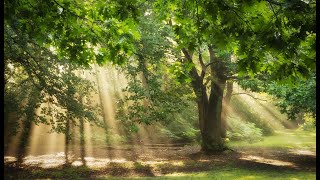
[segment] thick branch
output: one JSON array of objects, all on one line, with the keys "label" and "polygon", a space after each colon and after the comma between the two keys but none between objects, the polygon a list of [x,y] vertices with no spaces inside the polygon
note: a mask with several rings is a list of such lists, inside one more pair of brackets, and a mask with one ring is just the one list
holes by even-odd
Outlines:
[{"label": "thick branch", "polygon": [[207,68],[215,62],[211,62],[205,65],[204,64],[202,61],[203,64],[201,64],[202,68],[201,77],[203,79],[205,75]]},{"label": "thick branch", "polygon": [[[189,63],[192,63],[192,55],[190,55],[190,53],[184,48],[182,48],[182,52],[183,52],[186,58]],[[192,77],[198,80],[200,78],[198,74],[196,69],[194,68],[196,67],[192,67],[191,71],[190,73]]]},{"label": "thick branch", "polygon": [[208,84],[211,80],[211,78],[207,78],[204,84],[204,86],[207,86]]},{"label": "thick branch", "polygon": [[201,75],[200,75],[202,79],[204,78],[206,71],[206,67],[202,59],[202,56],[200,51],[199,53],[199,61],[201,66],[202,72],[201,70]]},{"label": "thick branch", "polygon": [[[192,78],[192,80],[191,84],[195,93],[198,98],[204,98],[206,99],[207,97],[206,93],[206,89],[204,85],[203,84],[203,79],[198,75],[197,70],[193,65],[189,73]],[[182,50],[186,58],[187,62],[192,63],[192,58],[188,51],[184,48]]]},{"label": "thick branch", "polygon": [[206,63],[205,68],[206,68],[213,64],[215,62],[211,62],[207,64]]}]

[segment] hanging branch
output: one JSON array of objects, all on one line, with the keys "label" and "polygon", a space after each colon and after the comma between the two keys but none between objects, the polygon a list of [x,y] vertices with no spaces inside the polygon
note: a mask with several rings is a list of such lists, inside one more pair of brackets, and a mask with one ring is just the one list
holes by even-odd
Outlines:
[{"label": "hanging branch", "polygon": [[257,98],[255,97],[250,94],[246,93],[233,93],[235,94],[231,94],[231,96],[235,95],[239,95],[244,94],[249,96],[255,99],[263,101],[267,101],[268,100]]}]

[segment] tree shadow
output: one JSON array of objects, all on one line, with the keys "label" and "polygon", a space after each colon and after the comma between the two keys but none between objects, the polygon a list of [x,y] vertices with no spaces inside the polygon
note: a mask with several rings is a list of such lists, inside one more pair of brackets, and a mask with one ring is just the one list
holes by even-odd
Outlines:
[{"label": "tree shadow", "polygon": [[133,175],[136,176],[147,176],[151,177],[155,176],[152,169],[149,165],[143,165],[138,162],[133,162],[133,167],[129,168],[125,165],[121,163],[117,163],[111,162],[106,167],[98,169],[92,169],[86,166],[82,166],[62,165],[52,168],[43,168],[36,166],[17,166],[13,163],[6,163],[4,170],[5,170],[4,179],[95,179],[100,177],[98,176],[108,176],[125,177],[129,177]]},{"label": "tree shadow", "polygon": [[62,165],[57,167],[51,168],[40,168],[37,166],[29,166],[17,167],[12,164],[6,164],[4,171],[6,172],[4,175],[4,179],[57,179],[76,179],[85,178],[90,179],[90,177],[96,172],[92,170],[85,166],[80,166]]},{"label": "tree shadow", "polygon": [[[253,174],[263,172],[276,174],[281,171],[292,172],[316,172],[316,161],[315,156],[302,155],[296,154],[290,154],[287,150],[277,154],[269,153],[266,154],[258,152],[254,153],[249,152],[246,154],[238,152],[229,151],[218,154],[210,155],[199,152],[187,155],[187,159],[171,159],[153,164],[134,161],[122,163],[110,162],[104,167],[97,169],[91,169],[86,166],[81,166],[63,165],[53,168],[40,168],[34,165],[24,166],[23,168],[15,166],[14,163],[6,163],[5,166],[5,179],[15,179],[19,178],[26,179],[44,178],[61,179],[77,179],[82,178],[91,179],[110,176],[121,177],[143,176],[147,176],[151,177],[156,175],[160,175],[176,173],[184,173],[205,172],[207,171],[221,173],[237,169],[247,172],[242,176],[247,176],[251,170]],[[275,164],[271,161],[283,161],[283,164]],[[251,157],[251,158],[246,155],[258,157],[258,158]]]}]

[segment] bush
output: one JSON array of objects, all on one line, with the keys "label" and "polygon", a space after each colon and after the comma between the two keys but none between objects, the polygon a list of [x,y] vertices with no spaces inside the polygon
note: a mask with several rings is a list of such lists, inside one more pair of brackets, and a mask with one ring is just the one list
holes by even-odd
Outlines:
[{"label": "bush", "polygon": [[243,122],[237,119],[233,118],[229,118],[228,121],[228,123],[231,129],[231,131],[227,131],[227,138],[229,138],[231,140],[244,140],[250,142],[248,143],[252,143],[263,140],[262,139],[262,130],[255,125],[254,123],[248,122]]},{"label": "bush", "polygon": [[314,131],[316,128],[316,120],[313,116],[309,114],[305,114],[304,117],[304,121],[305,121],[303,125],[302,126],[303,130],[308,131]]},{"label": "bush", "polygon": [[274,131],[271,125],[269,124],[267,119],[261,117],[258,112],[255,111],[244,102],[237,97],[235,97],[231,99],[231,106],[232,106],[236,116],[238,116],[242,119],[246,120],[248,122],[252,123],[260,129],[263,135],[271,135],[275,132]]}]

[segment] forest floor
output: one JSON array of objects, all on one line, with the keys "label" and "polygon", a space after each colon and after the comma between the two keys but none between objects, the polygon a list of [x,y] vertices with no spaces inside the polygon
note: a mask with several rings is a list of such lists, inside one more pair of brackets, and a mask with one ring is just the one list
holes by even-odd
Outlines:
[{"label": "forest floor", "polygon": [[82,164],[83,160],[76,155],[70,157],[71,165],[64,165],[65,157],[63,153],[50,154],[26,157],[23,164],[18,166],[13,157],[5,156],[5,179],[101,179],[140,178],[147,179],[156,177],[162,179],[184,179],[188,178],[197,179],[305,179],[316,179],[316,168],[315,133],[311,133],[300,131],[287,130],[280,132],[276,132],[275,135],[267,137],[261,142],[251,144],[244,142],[229,143],[229,147],[235,151],[228,150],[221,154],[209,155],[201,153],[199,145],[183,144],[148,144],[131,146],[127,145],[119,146],[97,146],[93,148],[94,157],[85,157],[85,166]]}]

